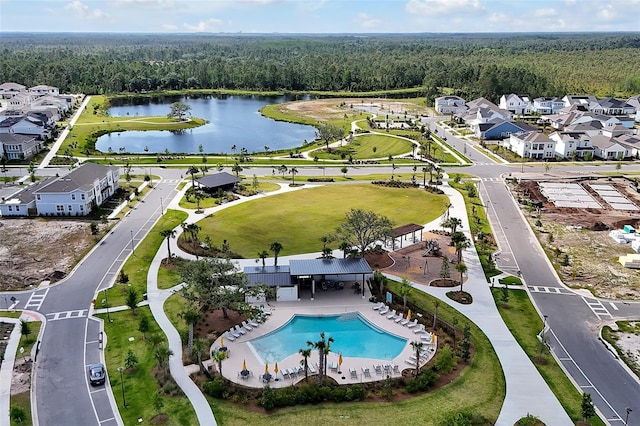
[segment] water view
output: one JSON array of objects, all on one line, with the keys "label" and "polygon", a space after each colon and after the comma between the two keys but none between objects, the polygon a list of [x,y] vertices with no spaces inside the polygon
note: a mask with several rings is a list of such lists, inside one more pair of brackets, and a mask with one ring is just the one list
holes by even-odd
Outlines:
[{"label": "water view", "polygon": [[156,99],[140,98],[129,100],[115,100],[108,113],[113,117],[158,116],[166,116],[170,111],[171,102],[181,101],[191,106],[190,115],[210,121],[207,125],[179,132],[163,131],[130,131],[113,133],[100,137],[95,147],[102,152],[117,152],[122,151],[132,153],[163,153],[167,150],[171,153],[197,154],[201,144],[205,153],[233,154],[232,146],[238,154],[244,147],[249,153],[265,151],[265,145],[271,150],[291,149],[303,145],[305,140],[312,141],[315,137],[315,127],[276,121],[262,116],[259,111],[265,105],[290,101],[295,99],[287,96],[271,97],[247,96],[194,97],[165,97]]}]

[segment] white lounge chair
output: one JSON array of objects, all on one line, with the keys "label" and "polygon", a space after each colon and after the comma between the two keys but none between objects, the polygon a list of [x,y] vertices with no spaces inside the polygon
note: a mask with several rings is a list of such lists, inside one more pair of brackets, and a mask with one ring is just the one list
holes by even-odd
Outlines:
[{"label": "white lounge chair", "polygon": [[389,307],[385,305],[385,306],[380,309],[379,312],[380,315],[383,315],[389,312]]},{"label": "white lounge chair", "polygon": [[239,325],[236,325],[234,329],[236,332],[241,334],[242,335],[246,334],[246,331],[242,329],[243,328]]},{"label": "white lounge chair", "polygon": [[371,374],[369,368],[362,367],[362,371],[365,378],[371,378]]},{"label": "white lounge chair", "polygon": [[397,323],[401,323],[404,319],[404,318],[403,314],[398,314],[396,318],[393,320]]},{"label": "white lounge chair", "polygon": [[309,372],[312,374],[316,374],[317,372],[317,371],[313,365],[312,363],[308,363],[307,367]]},{"label": "white lounge chair", "polygon": [[236,338],[242,337],[241,336],[242,334],[236,331],[234,327],[232,327],[228,332]]},{"label": "white lounge chair", "polygon": [[396,314],[396,310],[394,308],[394,311],[393,309],[389,315],[387,315],[387,319],[390,319],[395,318]]},{"label": "white lounge chair", "polygon": [[419,324],[417,319],[414,319],[414,321],[407,324],[406,323],[406,327],[411,328],[418,326],[420,326],[415,330],[412,331],[415,333],[419,333],[423,331],[424,331],[424,325],[420,324]]},{"label": "white lounge chair", "polygon": [[357,370],[351,368],[349,369],[350,375],[350,377],[353,379],[357,379]]},{"label": "white lounge chair", "polygon": [[393,373],[396,374],[400,375],[401,373],[399,369],[399,366],[396,364],[394,364],[393,367]]},{"label": "white lounge chair", "polygon": [[416,365],[415,361],[411,360],[405,360],[405,363],[410,364],[408,365],[416,366]]},{"label": "white lounge chair", "polygon": [[376,374],[381,375],[382,375],[383,372],[382,369],[381,365],[374,365],[374,369],[376,373]]},{"label": "white lounge chair", "polygon": [[249,319],[247,322],[248,324],[254,328],[257,328],[259,325],[259,323],[258,323],[252,319]]},{"label": "white lounge chair", "polygon": [[410,323],[411,320],[408,318],[406,318],[401,321],[400,322],[401,325],[406,326]]},{"label": "white lounge chair", "polygon": [[372,309],[374,310],[378,310],[382,309],[385,304],[382,302],[378,303],[380,304],[374,305]]},{"label": "white lounge chair", "polygon": [[242,327],[248,331],[252,331],[253,329],[253,327],[252,327],[245,321],[242,322]]},{"label": "white lounge chair", "polygon": [[222,337],[223,337],[230,341],[235,341],[235,337],[233,337],[229,331],[228,331],[224,333]]}]

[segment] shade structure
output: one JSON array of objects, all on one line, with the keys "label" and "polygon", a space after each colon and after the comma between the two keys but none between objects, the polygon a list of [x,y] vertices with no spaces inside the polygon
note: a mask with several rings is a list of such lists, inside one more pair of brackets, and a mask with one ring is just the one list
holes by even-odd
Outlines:
[{"label": "shade structure", "polygon": [[247,370],[246,361],[246,359],[243,360],[243,365],[242,369],[245,370]]},{"label": "shade structure", "polygon": [[276,375],[278,374],[279,370],[277,362],[275,364],[274,371]]},{"label": "shade structure", "polygon": [[269,363],[265,364],[265,374],[268,374],[269,373],[269,369],[268,364]]},{"label": "shade structure", "polygon": [[221,337],[220,344],[221,348],[222,347],[226,346],[224,344],[224,337]]},{"label": "shade structure", "polygon": [[409,320],[411,319],[411,311],[409,308],[409,311],[408,311],[406,319]]}]

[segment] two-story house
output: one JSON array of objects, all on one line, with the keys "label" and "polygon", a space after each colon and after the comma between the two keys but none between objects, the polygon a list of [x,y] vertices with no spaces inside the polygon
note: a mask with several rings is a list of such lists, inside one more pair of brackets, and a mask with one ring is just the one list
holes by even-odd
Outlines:
[{"label": "two-story house", "polygon": [[534,131],[530,131],[526,132],[511,134],[508,140],[505,144],[506,147],[518,155],[523,158],[544,159],[551,159],[555,158],[555,141],[540,132]]},{"label": "two-story house", "polygon": [[10,99],[15,95],[22,92],[26,91],[26,86],[17,83],[11,82],[6,82],[1,84],[0,85],[0,98],[5,99]]},{"label": "two-story house", "polygon": [[533,100],[533,104],[530,112],[543,115],[558,114],[564,106],[564,102],[560,99],[555,97],[538,97]]},{"label": "two-story house", "polygon": [[0,133],[6,133],[30,135],[37,136],[43,140],[45,140],[51,137],[51,127],[44,121],[48,118],[35,115],[24,116],[8,117],[1,121],[0,122]]},{"label": "two-story house", "polygon": [[448,96],[439,97],[435,99],[435,109],[438,114],[455,114],[455,115],[464,113],[467,109],[466,102],[465,100],[457,96],[450,95]]},{"label": "two-story house", "polygon": [[503,109],[517,115],[530,115],[532,108],[532,103],[530,97],[527,95],[510,94],[506,95],[502,95],[500,99],[499,106],[500,109]]},{"label": "two-story house", "polygon": [[556,131],[549,135],[549,138],[555,142],[555,153],[557,157],[564,158],[583,158],[587,157],[589,153],[593,155],[594,150],[591,141],[591,137],[584,132]]},{"label": "two-story house", "polygon": [[565,107],[569,107],[573,105],[582,105],[588,107],[592,104],[597,102],[596,96],[591,95],[567,95],[562,98]]},{"label": "two-story house", "polygon": [[32,87],[28,89],[29,92],[34,94],[38,96],[38,97],[48,95],[58,96],[59,94],[59,89],[56,87],[51,86],[47,85],[38,85]]},{"label": "two-story house", "polygon": [[40,138],[34,135],[30,135],[9,133],[0,133],[0,145],[2,146],[2,150],[7,160],[17,160],[28,159],[43,150],[44,143]]},{"label": "two-story house", "polygon": [[35,191],[36,203],[38,215],[45,216],[83,216],[89,214],[94,205],[99,206],[107,199],[114,194],[118,187],[119,169],[114,166],[105,166],[93,163],[85,163],[65,176],[57,178]]}]

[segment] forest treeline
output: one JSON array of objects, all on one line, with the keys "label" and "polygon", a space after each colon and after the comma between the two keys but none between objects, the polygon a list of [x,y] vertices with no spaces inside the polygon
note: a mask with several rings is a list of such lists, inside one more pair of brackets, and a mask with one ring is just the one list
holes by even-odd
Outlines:
[{"label": "forest treeline", "polygon": [[182,89],[232,89],[270,91],[378,91],[422,87],[429,100],[442,93],[442,88],[469,99],[483,96],[496,102],[502,93],[526,93],[532,96],[561,95],[569,93],[591,93],[601,96],[628,96],[640,92],[640,33],[567,34],[352,35],[202,35],[128,34],[46,34],[4,33],[1,39],[0,82],[13,81],[29,86],[47,84],[58,87],[65,93],[105,94]]}]

